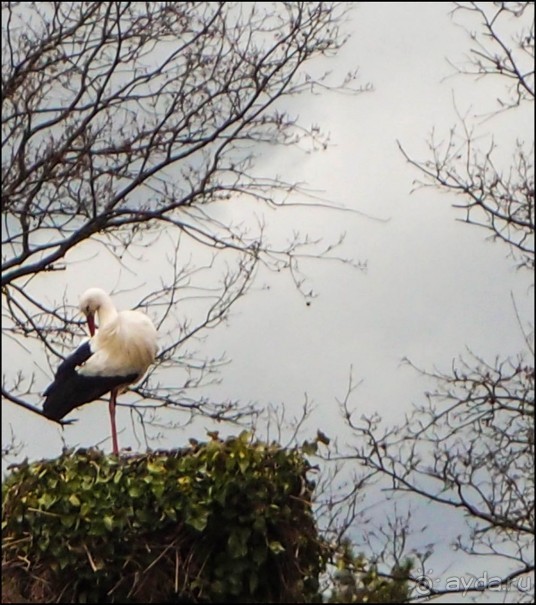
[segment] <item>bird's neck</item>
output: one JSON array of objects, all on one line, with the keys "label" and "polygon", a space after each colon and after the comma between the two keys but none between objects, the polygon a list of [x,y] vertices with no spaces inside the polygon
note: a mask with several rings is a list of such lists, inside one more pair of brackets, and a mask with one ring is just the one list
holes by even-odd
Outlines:
[{"label": "bird's neck", "polygon": [[113,304],[106,302],[100,306],[97,312],[99,324],[99,328],[113,321],[118,317],[118,313]]}]

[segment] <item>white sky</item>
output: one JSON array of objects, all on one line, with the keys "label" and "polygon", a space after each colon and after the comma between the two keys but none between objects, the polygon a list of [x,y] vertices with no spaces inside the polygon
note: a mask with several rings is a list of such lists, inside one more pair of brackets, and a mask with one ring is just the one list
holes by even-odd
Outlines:
[{"label": "white sky", "polygon": [[[364,380],[352,401],[363,412],[376,411],[388,419],[399,419],[412,403],[420,400],[428,385],[400,360],[407,355],[418,367],[446,369],[467,347],[490,360],[523,350],[523,336],[513,312],[512,293],[523,317],[529,317],[533,294],[527,274],[516,270],[504,247],[486,240],[487,232],[455,221],[463,216],[449,205],[456,199],[427,188],[410,195],[413,179],[419,176],[396,149],[397,138],[414,157],[425,158],[425,141],[432,128],[445,136],[456,121],[453,97],[462,113],[491,109],[488,84],[461,77],[443,79],[454,72],[445,59],[460,60],[468,48],[468,35],[450,20],[450,3],[374,3],[357,3],[351,21],[352,39],[330,66],[341,74],[358,64],[363,82],[371,81],[375,91],[357,96],[323,96],[297,102],[296,108],[305,121],[315,122],[330,133],[333,146],[321,154],[287,156],[283,151],[264,160],[277,171],[287,170],[289,177],[304,181],[334,202],[388,220],[383,223],[352,214],[303,211],[284,216],[296,216],[302,229],[336,239],[341,230],[347,233],[343,254],[368,262],[367,273],[331,263],[308,264],[308,272],[318,296],[308,308],[285,277],[261,274],[256,288],[235,306],[229,324],[209,333],[205,350],[218,354],[225,350],[233,362],[222,370],[222,384],[211,389],[215,397],[257,401],[261,405],[283,403],[290,415],[302,405],[305,392],[317,407],[305,439],[315,434],[317,428],[344,441],[344,431],[334,398],[344,396],[350,365],[356,380]],[[11,429],[25,445],[20,455],[32,458],[57,455],[63,446],[60,429],[5,402],[3,413],[4,440]],[[90,446],[109,433],[107,410],[95,403],[76,412],[78,423],[62,432],[68,446]],[[119,410],[120,446],[140,447],[133,435],[128,410]],[[532,119],[524,115],[507,128],[500,119],[496,128],[507,135],[532,132]],[[192,434],[189,428],[154,446],[181,446]],[[104,285],[97,281],[101,267],[89,269],[93,285]],[[83,286],[72,295],[74,305]],[[270,291],[259,287],[269,283]]]}]

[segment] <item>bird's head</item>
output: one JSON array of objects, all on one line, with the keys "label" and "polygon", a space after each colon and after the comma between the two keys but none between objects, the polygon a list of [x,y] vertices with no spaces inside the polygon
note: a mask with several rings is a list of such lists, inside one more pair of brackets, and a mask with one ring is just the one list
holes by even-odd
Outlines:
[{"label": "bird's head", "polygon": [[93,337],[95,333],[95,315],[99,310],[109,299],[108,295],[104,291],[99,288],[89,288],[82,296],[80,300],[79,309],[86,317],[88,327],[91,337]]}]

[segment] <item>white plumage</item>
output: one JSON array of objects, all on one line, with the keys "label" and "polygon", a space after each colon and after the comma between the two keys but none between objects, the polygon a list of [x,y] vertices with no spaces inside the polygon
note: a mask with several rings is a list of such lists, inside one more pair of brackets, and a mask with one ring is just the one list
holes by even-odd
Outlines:
[{"label": "white plumage", "polygon": [[[118,453],[117,438],[115,424],[115,403],[117,394],[126,390],[129,385],[140,380],[154,361],[157,351],[157,333],[153,323],[145,313],[133,310],[117,311],[109,296],[100,288],[90,288],[80,298],[80,309],[86,316],[91,337],[80,345],[58,368],[54,381],[44,393],[46,398],[42,412],[49,418],[59,420],[75,408],[99,398],[107,392],[111,392],[110,410],[114,454]],[[99,330],[95,333],[95,314],[98,319]]]},{"label": "white plumage", "polygon": [[157,335],[155,327],[147,315],[139,311],[129,310],[118,312],[107,294],[98,288],[92,288],[84,293],[80,302],[80,310],[85,313],[91,327],[91,316],[98,315],[99,329],[91,341],[91,346],[94,353],[80,369],[81,375],[94,376],[126,375],[137,373],[136,383],[144,375],[149,366],[153,363],[157,350]]}]

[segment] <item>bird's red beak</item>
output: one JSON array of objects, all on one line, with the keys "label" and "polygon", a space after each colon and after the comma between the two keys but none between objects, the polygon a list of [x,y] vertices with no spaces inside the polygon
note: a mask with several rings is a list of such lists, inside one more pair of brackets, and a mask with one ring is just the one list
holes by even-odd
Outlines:
[{"label": "bird's red beak", "polygon": [[92,314],[88,314],[87,317],[87,323],[91,338],[92,337],[93,337],[95,333],[95,322],[94,315]]}]

